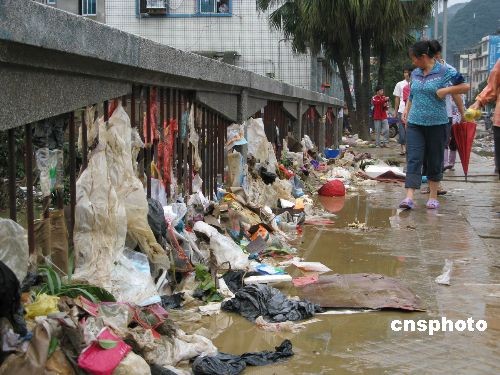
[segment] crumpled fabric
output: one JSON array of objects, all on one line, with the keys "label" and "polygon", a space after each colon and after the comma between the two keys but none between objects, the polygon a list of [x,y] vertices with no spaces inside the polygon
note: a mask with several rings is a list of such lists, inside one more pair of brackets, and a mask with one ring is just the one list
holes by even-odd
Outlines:
[{"label": "crumpled fabric", "polygon": [[247,365],[252,366],[261,366],[276,362],[294,355],[291,342],[287,339],[282,342],[277,348],[276,346],[274,351],[251,352],[240,355],[235,355],[223,353],[220,353],[215,356],[198,357],[193,363],[192,367],[194,375],[218,375],[222,374],[227,375],[235,375],[239,374],[245,369]]},{"label": "crumpled fabric", "polygon": [[169,269],[169,261],[166,253],[157,242],[147,222],[148,205],[142,183],[136,176],[133,169],[130,120],[120,103],[106,124],[100,118],[90,128],[89,135],[97,145],[90,155],[88,167],[82,173],[77,182],[77,201],[75,213],[75,223],[74,240],[76,263],[74,279],[85,280],[105,288],[112,292],[125,286],[112,283],[113,271],[123,252],[126,236],[138,244],[151,263]]},{"label": "crumpled fabric", "polygon": [[255,321],[257,317],[261,316],[267,321],[275,322],[294,321],[306,319],[312,317],[315,313],[323,311],[319,305],[314,304],[307,301],[300,301],[287,299],[278,289],[262,284],[253,284],[244,287],[236,292],[235,298],[223,302],[221,308],[225,311],[240,313],[242,316],[251,321]]},{"label": "crumpled fabric", "polygon": [[167,126],[167,121],[164,121],[163,128],[163,136],[161,140],[158,145],[158,168],[162,176],[162,180],[166,187],[170,185],[172,181],[171,175],[173,158],[173,151],[175,138],[175,134],[178,130],[178,124],[176,119],[170,119]]}]

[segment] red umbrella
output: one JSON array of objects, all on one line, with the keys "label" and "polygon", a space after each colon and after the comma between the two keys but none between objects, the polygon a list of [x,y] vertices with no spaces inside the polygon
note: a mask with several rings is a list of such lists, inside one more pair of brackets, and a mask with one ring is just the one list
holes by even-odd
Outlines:
[{"label": "red umbrella", "polygon": [[476,131],[476,122],[463,122],[453,126],[452,129],[455,140],[463,169],[465,176],[465,180],[467,181],[468,168],[469,164],[471,150]]}]

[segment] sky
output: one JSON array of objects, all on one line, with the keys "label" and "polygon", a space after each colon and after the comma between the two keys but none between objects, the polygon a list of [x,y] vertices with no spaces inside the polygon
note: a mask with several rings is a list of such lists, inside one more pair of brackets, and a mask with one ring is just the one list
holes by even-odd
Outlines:
[{"label": "sky", "polygon": [[450,6],[460,3],[466,3],[470,1],[471,0],[448,0],[448,6]]}]

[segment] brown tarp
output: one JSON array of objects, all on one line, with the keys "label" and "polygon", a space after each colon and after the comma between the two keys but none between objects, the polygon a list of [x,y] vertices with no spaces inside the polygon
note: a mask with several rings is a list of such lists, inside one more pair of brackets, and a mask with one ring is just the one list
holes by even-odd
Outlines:
[{"label": "brown tarp", "polygon": [[337,274],[333,275],[324,275],[320,276],[318,282],[297,289],[297,294],[301,297],[319,305],[324,308],[358,308],[381,309],[398,309],[412,311],[421,311],[425,310],[419,298],[398,280],[378,274],[348,274],[342,275]]}]

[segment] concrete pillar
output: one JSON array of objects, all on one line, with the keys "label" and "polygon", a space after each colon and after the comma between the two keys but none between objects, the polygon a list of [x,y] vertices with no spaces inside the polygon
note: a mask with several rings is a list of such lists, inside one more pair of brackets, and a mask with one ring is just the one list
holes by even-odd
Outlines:
[{"label": "concrete pillar", "polygon": [[326,127],[325,129],[326,123],[326,115],[324,111],[319,120],[319,141],[318,148],[320,153],[324,152],[325,147],[326,139],[325,141],[326,135]]},{"label": "concrete pillar", "polygon": [[[244,88],[238,96],[237,105],[237,122],[240,124],[244,123],[246,119],[246,114],[248,111],[248,91]],[[248,160],[247,159],[248,151],[248,145],[241,145],[241,151],[244,161]],[[244,131],[244,136],[247,140],[248,133],[246,124],[245,122]]]},{"label": "concrete pillar", "polygon": [[338,116],[339,110],[340,112],[340,107],[339,107],[337,108],[336,109],[336,116],[334,124],[335,128],[334,130],[335,136],[335,147],[338,148],[341,142],[343,123],[340,121],[343,121],[343,118],[339,118]]},{"label": "concrete pillar", "polygon": [[297,119],[293,127],[293,137],[297,140],[301,140],[302,121],[303,107],[303,102],[301,99],[297,104]]}]

